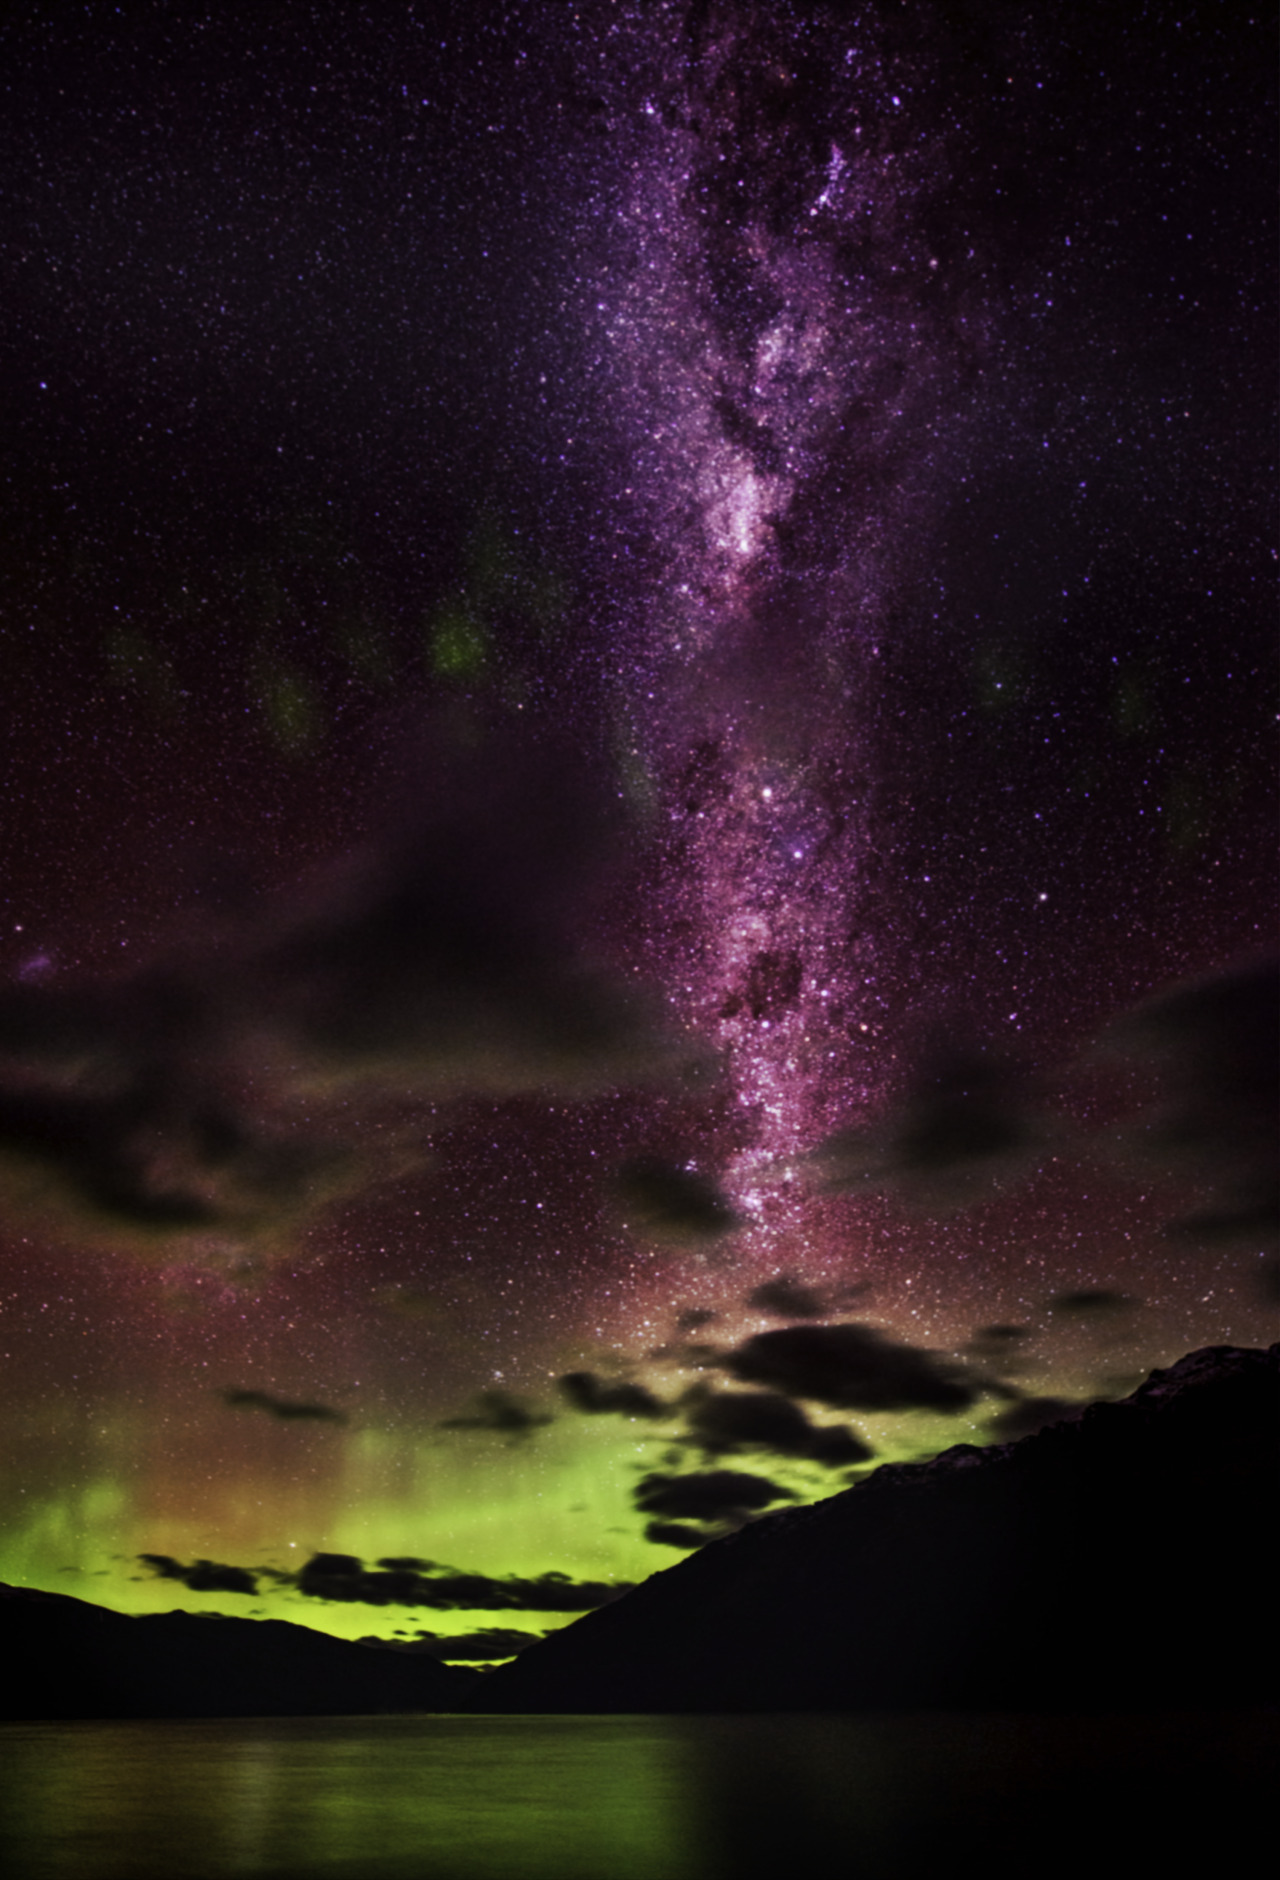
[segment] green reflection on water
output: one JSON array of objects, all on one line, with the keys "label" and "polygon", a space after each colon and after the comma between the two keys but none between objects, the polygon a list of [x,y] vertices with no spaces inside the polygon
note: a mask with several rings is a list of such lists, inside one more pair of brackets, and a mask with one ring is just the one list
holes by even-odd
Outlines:
[{"label": "green reflection on water", "polygon": [[790,1880],[829,1875],[867,1880],[919,1880],[972,1865],[985,1872],[1034,1866],[1038,1879],[1092,1873],[1103,1850],[1110,1871],[1185,1870],[1189,1849],[1212,1853],[1215,1872],[1267,1831],[1261,1816],[1280,1747],[1280,1717],[1255,1715],[582,1717],[389,1717],[0,1725],[0,1873],[24,1880]]},{"label": "green reflection on water", "polygon": [[151,1880],[151,1876],[334,1876],[420,1876],[429,1880],[593,1880],[608,1874],[623,1880],[690,1880],[704,1871],[694,1823],[686,1819],[676,1742],[665,1718],[385,1718],[11,1725],[2,1733],[8,1803],[0,1808],[0,1848],[26,1880]]}]

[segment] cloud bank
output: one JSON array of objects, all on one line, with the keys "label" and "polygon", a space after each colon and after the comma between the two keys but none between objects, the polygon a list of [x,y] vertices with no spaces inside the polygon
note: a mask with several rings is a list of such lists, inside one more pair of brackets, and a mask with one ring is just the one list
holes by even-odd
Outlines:
[{"label": "cloud bank", "polygon": [[491,1576],[468,1572],[417,1557],[385,1557],[369,1568],[356,1556],[317,1552],[296,1572],[260,1566],[249,1568],[199,1560],[187,1566],[168,1555],[143,1554],[138,1557],[158,1578],[173,1580],[195,1591],[220,1591],[257,1595],[261,1579],[280,1587],[291,1587],[308,1598],[381,1607],[581,1613],[608,1603],[630,1589],[632,1583],[578,1580],[554,1570],[537,1576]]},{"label": "cloud bank", "polygon": [[923,1410],[953,1412],[968,1408],[980,1396],[980,1387],[953,1361],[937,1353],[895,1341],[872,1327],[854,1324],[802,1325],[757,1334],[721,1358],[721,1365],[741,1382],[761,1385],[785,1395],[824,1404],[832,1408],[870,1411]]}]

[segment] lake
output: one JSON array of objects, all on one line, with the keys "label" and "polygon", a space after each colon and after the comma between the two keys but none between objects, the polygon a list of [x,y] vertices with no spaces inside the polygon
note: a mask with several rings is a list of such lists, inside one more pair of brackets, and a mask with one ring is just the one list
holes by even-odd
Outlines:
[{"label": "lake", "polygon": [[389,1717],[0,1724],[0,1872],[17,1880],[223,1880],[223,1876],[335,1880],[749,1880],[825,1874],[899,1880],[1010,1861],[1039,1877],[1168,1860],[1184,1865],[1199,1845],[1221,1871],[1274,1791],[1280,1723],[1275,1716],[782,1716],[733,1717]]}]

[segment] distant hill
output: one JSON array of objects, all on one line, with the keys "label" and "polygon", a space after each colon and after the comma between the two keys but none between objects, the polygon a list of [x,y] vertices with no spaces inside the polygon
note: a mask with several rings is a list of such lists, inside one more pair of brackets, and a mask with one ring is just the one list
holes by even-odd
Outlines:
[{"label": "distant hill", "polygon": [[359,1714],[463,1709],[480,1674],[443,1664],[425,1655],[373,1649],[287,1622],[177,1613],[128,1617],[71,1597],[0,1585],[0,1716],[8,1718],[145,1717]]},{"label": "distant hill", "polygon": [[1131,1396],[998,1448],[956,1447],[928,1463],[883,1467],[856,1487],[816,1504],[759,1519],[527,1649],[516,1661],[485,1676],[420,1654],[372,1649],[287,1623],[174,1613],[130,1618],[64,1595],[0,1586],[0,1716],[12,1718],[369,1714],[387,1712],[723,1712],[886,1709],[1137,1710],[1274,1706],[1280,1691],[1274,1585],[1280,1526],[1280,1345],[1265,1351],[1221,1347],[1196,1352],[1153,1376]]},{"label": "distant hill", "polygon": [[948,1708],[1135,1709],[1257,1706],[1277,1699],[1276,1563],[1280,1556],[1280,1345],[1266,1351],[1222,1347],[1197,1351],[1151,1378],[1123,1402],[1093,1404],[1080,1416],[998,1448],[957,1447],[925,1464],[882,1467],[861,1484],[817,1504],[761,1518],[573,1623],[487,1677],[479,1700],[486,1710],[530,1712],[702,1712]]}]

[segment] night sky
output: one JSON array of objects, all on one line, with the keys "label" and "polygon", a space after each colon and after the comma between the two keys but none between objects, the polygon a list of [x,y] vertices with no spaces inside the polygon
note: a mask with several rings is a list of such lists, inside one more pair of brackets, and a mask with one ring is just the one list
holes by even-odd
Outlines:
[{"label": "night sky", "polygon": [[117,1606],[269,1615],[492,1659],[762,1511],[839,1490],[878,1464],[1015,1435],[1204,1344],[1271,1342],[1278,1315],[1272,1122],[1275,1047],[1274,52],[1265,16],[1218,6],[1003,5],[485,4],[216,9],[150,4],[8,9],[1,34],[3,871],[0,875],[0,1577]]}]

